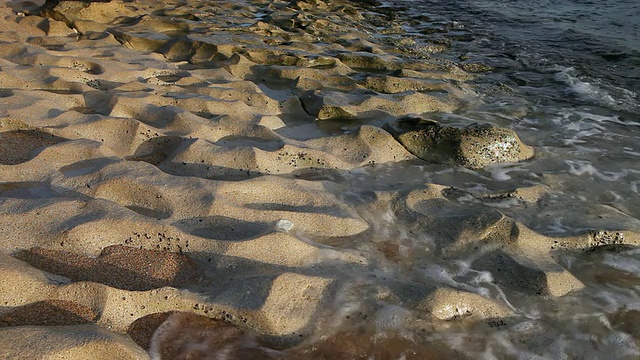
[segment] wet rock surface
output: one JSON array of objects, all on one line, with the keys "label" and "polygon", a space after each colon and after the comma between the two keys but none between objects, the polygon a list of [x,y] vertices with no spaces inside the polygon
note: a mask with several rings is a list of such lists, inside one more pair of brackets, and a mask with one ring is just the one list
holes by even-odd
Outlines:
[{"label": "wet rock surface", "polygon": [[406,116],[385,124],[384,128],[388,131],[411,153],[424,160],[432,162],[458,165],[474,169],[481,168],[491,164],[524,161],[534,156],[534,149],[523,143],[514,131],[489,124],[474,124],[463,127],[445,126],[436,121],[416,116]]}]

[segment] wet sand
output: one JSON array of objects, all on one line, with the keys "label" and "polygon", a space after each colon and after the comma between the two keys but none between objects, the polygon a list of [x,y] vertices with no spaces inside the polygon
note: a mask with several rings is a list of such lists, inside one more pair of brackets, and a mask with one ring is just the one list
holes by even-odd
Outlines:
[{"label": "wet sand", "polygon": [[[585,286],[553,258],[556,250],[589,250],[622,244],[638,245],[640,238],[632,232],[593,232],[564,239],[541,235],[496,210],[461,205],[454,200],[462,196],[508,198],[534,206],[548,192],[541,186],[497,194],[474,194],[427,182],[411,192],[389,188],[352,193],[344,178],[380,166],[425,161],[475,168],[498,162],[528,160],[534,152],[509,130],[483,126],[457,127],[444,124],[436,131],[427,114],[452,111],[479,101],[468,81],[474,68],[436,58],[431,48],[417,48],[386,17],[361,4],[325,1],[272,2],[122,1],[104,2],[63,1],[49,4],[5,0],[0,10],[0,348],[1,358],[134,359],[228,358],[233,359],[347,359],[371,356],[377,359],[450,359],[468,356],[460,347],[423,337],[453,327],[480,329],[506,326],[517,310],[497,296],[439,280],[431,283],[416,279],[414,270],[434,259],[445,261],[473,253],[472,261],[501,287],[529,296],[560,297]],[[386,131],[400,120],[411,123],[405,134]],[[385,231],[388,223],[403,224],[409,235]],[[420,268],[437,278],[438,269]]]}]

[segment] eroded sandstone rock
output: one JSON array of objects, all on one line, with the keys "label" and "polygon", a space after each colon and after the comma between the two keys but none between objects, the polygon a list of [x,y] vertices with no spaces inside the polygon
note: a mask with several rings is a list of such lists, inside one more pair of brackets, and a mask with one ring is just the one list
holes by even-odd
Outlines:
[{"label": "eroded sandstone rock", "polygon": [[496,127],[490,124],[474,124],[464,127],[444,126],[436,121],[416,116],[409,115],[388,123],[383,127],[389,132],[409,151],[418,157],[429,162],[442,163],[451,163],[474,169],[497,163],[522,161],[533,157],[534,149],[523,143],[513,130]]},{"label": "eroded sandstone rock", "polygon": [[123,22],[131,22],[136,17],[141,14],[137,13],[132,6],[122,1],[69,1],[47,0],[40,10],[41,15],[62,21],[70,27],[75,27],[79,23],[93,22],[93,26],[89,26],[91,31],[103,31],[107,24],[111,24]]}]

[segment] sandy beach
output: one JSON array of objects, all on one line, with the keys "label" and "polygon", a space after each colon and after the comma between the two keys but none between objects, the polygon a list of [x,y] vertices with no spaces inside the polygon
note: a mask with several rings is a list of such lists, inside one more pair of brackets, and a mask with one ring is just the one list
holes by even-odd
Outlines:
[{"label": "sandy beach", "polygon": [[[431,121],[431,113],[449,113],[481,101],[468,82],[484,70],[481,64],[458,63],[438,58],[436,48],[418,47],[371,4],[316,0],[304,1],[56,1],[48,2],[2,1],[0,13],[0,359],[463,359],[480,350],[472,343],[461,345],[438,335],[454,328],[480,332],[507,326],[518,310],[502,296],[459,285],[434,263],[466,258],[475,270],[460,262],[461,273],[490,279],[502,289],[533,297],[556,298],[584,288],[583,280],[558,263],[553,254],[560,250],[597,253],[602,247],[638,245],[640,236],[632,231],[596,230],[569,237],[548,237],[503,214],[500,209],[461,204],[455,199],[510,199],[526,206],[537,206],[551,190],[544,186],[474,193],[425,181],[410,191],[373,185],[360,191],[351,185],[359,177],[409,162],[478,169],[493,164],[526,161],[535,156],[535,149],[521,141],[513,130],[489,124],[456,124]],[[418,276],[418,270],[436,281],[429,283]],[[534,351],[546,345],[527,344]],[[512,336],[527,339],[526,331]]]}]

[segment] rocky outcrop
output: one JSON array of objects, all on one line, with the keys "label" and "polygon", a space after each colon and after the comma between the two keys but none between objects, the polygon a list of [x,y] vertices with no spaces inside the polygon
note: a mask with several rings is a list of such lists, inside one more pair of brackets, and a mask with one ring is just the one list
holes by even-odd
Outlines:
[{"label": "rocky outcrop", "polygon": [[474,169],[481,168],[491,164],[509,162],[519,162],[533,157],[534,153],[533,148],[523,143],[513,130],[496,127],[490,124],[473,124],[465,127],[447,126],[442,125],[436,121],[410,115],[385,124],[384,128],[388,131],[409,151],[418,157],[429,162],[454,164]]}]

